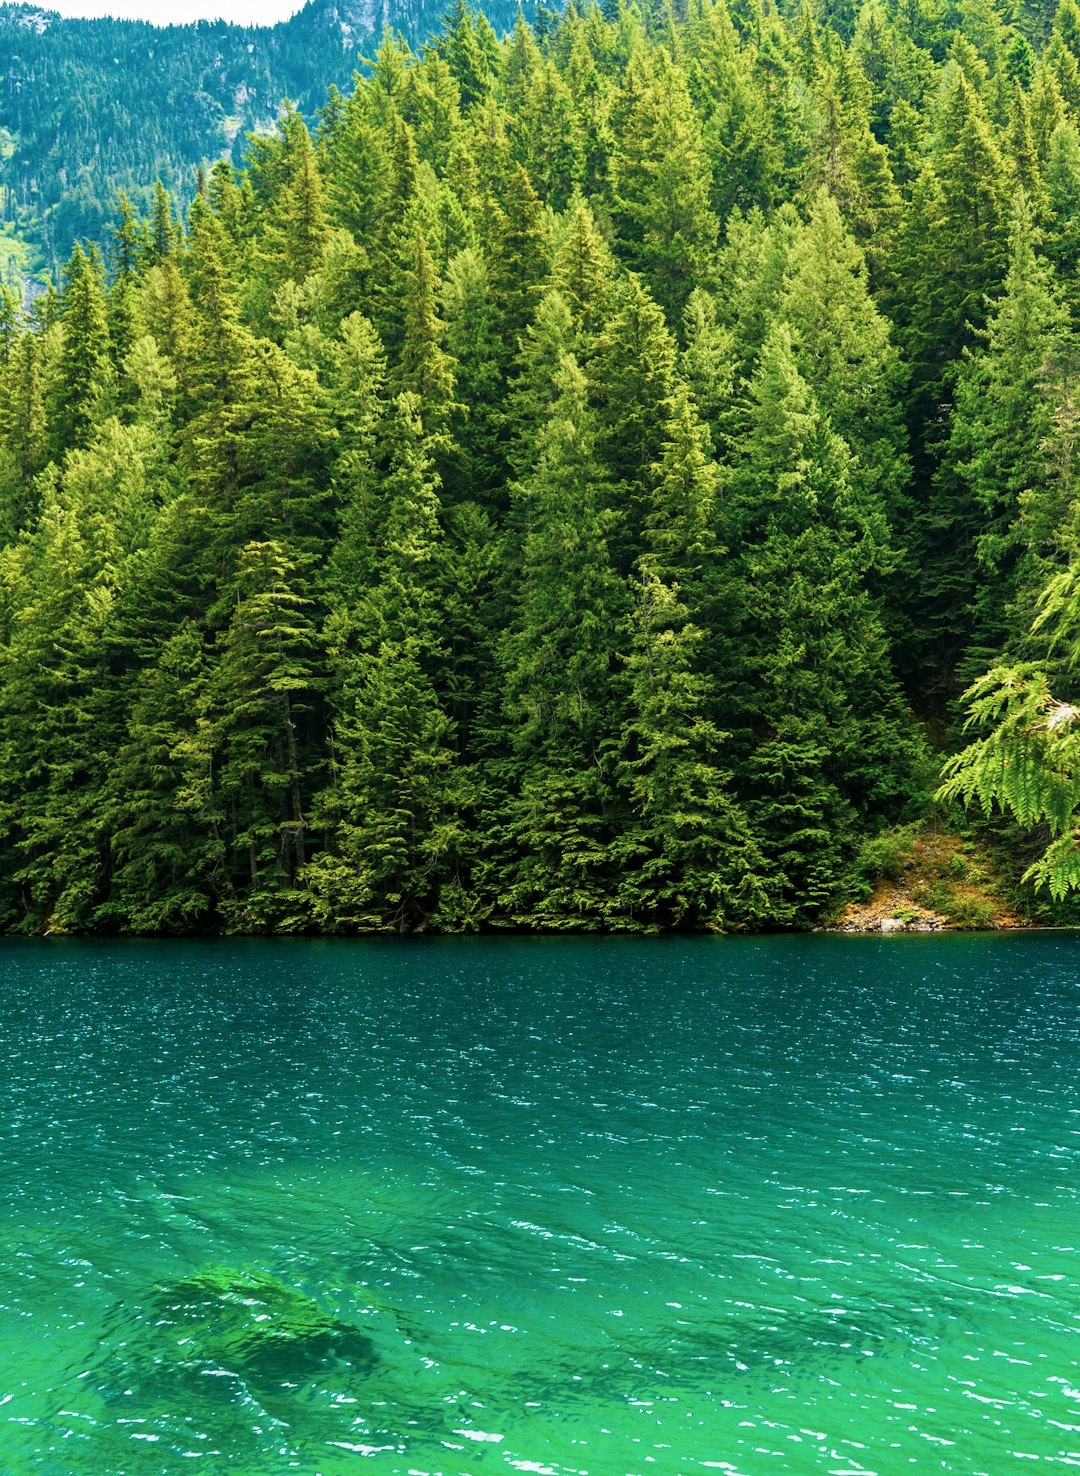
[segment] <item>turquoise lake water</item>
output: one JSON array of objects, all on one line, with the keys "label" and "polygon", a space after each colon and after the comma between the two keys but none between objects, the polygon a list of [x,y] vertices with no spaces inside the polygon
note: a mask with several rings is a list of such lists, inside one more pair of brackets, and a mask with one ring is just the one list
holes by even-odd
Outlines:
[{"label": "turquoise lake water", "polygon": [[635,1473],[1001,1473],[1080,1464],[1080,936],[1064,934],[887,938],[132,942],[0,941],[0,1474],[151,1476],[167,1473]]}]

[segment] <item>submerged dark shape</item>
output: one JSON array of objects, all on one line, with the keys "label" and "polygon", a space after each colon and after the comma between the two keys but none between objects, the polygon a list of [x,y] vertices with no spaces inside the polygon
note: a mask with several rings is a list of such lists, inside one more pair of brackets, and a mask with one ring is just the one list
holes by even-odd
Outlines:
[{"label": "submerged dark shape", "polygon": [[269,1455],[341,1437],[341,1400],[351,1412],[350,1422],[371,1394],[372,1380],[381,1362],[372,1339],[301,1290],[259,1269],[210,1264],[189,1275],[152,1284],[141,1297],[118,1301],[103,1327],[92,1369],[92,1387],[110,1413],[155,1430],[164,1450],[189,1450],[192,1429],[202,1430],[223,1447],[250,1448],[253,1438]]},{"label": "submerged dark shape", "polygon": [[732,1313],[722,1319],[679,1329],[668,1351],[680,1367],[753,1377],[766,1373],[781,1378],[836,1372],[850,1363],[881,1356],[890,1350],[924,1343],[927,1333],[922,1320],[896,1309],[810,1307],[800,1308],[760,1308]]},{"label": "submerged dark shape", "polygon": [[913,1339],[911,1333],[888,1312],[880,1312],[813,1309],[800,1312],[778,1312],[761,1320],[755,1319],[735,1327],[727,1352],[738,1369],[749,1371],[772,1368],[790,1373],[801,1371],[815,1372],[830,1365],[877,1356],[896,1343],[907,1344]]},{"label": "submerged dark shape", "polygon": [[368,1372],[378,1360],[373,1342],[353,1326],[335,1318],[308,1295],[264,1273],[216,1265],[177,1281],[160,1284],[152,1298],[156,1333],[171,1345],[171,1361],[187,1366],[214,1366],[247,1378],[292,1382],[306,1381],[329,1364]]}]

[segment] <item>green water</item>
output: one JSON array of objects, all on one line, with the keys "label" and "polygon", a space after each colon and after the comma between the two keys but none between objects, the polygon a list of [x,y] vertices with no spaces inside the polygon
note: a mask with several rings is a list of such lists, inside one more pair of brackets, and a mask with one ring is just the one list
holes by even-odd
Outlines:
[{"label": "green water", "polygon": [[1053,935],[959,937],[357,942],[0,943],[0,1472],[143,1476],[177,1472],[576,1473],[1004,1473],[1037,1465],[1080,1466],[1080,1190],[1080,937]]}]

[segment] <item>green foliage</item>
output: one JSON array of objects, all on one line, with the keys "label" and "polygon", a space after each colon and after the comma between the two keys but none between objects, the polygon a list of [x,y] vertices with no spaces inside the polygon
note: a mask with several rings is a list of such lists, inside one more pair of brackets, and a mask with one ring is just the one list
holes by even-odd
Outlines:
[{"label": "green foliage", "polygon": [[451,883],[462,836],[458,815],[464,789],[456,760],[454,724],[435,681],[446,654],[440,637],[445,586],[441,573],[442,547],[438,486],[420,416],[421,401],[407,391],[396,399],[388,473],[381,489],[387,505],[378,537],[380,557],[371,589],[356,590],[353,603],[340,605],[327,624],[333,717],[331,783],[316,802],[321,824],[334,827],[336,846],[315,859],[304,876],[323,926],[408,931],[421,925],[437,908],[442,887]]},{"label": "green foliage", "polygon": [[656,53],[651,76],[629,106],[611,162],[613,208],[625,259],[632,268],[641,272],[672,321],[679,320],[692,284],[706,285],[719,225],[710,207],[708,159],[699,119],[688,94],[685,80],[664,49]]},{"label": "green foliage", "polygon": [[[24,83],[40,57],[81,37],[85,108],[106,95],[91,77],[108,37],[122,72],[148,33],[103,22],[23,28],[0,105],[0,215],[25,234],[32,177],[51,251],[79,226],[108,245],[74,247],[57,293],[0,289],[0,915],[9,930],[413,931],[489,927],[670,929],[811,925],[903,862],[907,825],[926,798],[927,730],[952,743],[954,697],[972,678],[970,744],[948,761],[943,795],[1014,816],[1029,876],[1059,896],[1080,878],[1075,710],[1064,700],[1079,658],[1075,305],[1080,301],[1080,87],[1071,14],[1008,21],[993,6],[768,8],[571,7],[507,37],[463,0],[420,54],[388,33],[347,94],[335,88],[315,121],[315,82],[340,78],[350,11],[313,6],[266,38],[225,26],[161,35],[157,75],[174,68],[208,100],[189,125],[129,98],[148,125],[119,180],[115,150]],[[225,160],[214,107],[221,88],[258,131]],[[46,133],[84,161],[57,195]],[[974,869],[935,877],[971,921]]]},{"label": "green foliage", "polygon": [[1071,429],[1062,424],[1062,412],[1069,413],[1075,352],[1069,315],[1049,264],[1039,256],[1031,206],[1022,192],[1015,200],[1010,237],[1010,264],[1000,297],[991,304],[982,353],[967,355],[959,368],[951,430],[930,508],[932,546],[927,550],[925,579],[937,596],[928,609],[927,634],[953,655],[962,642],[968,645],[958,669],[971,675],[1003,656],[1031,624],[1040,587],[1063,555],[1060,545],[1072,486]]},{"label": "green foliage", "polygon": [[851,487],[849,451],[832,431],[795,363],[789,329],[779,323],[766,341],[751,388],[750,430],[723,509],[722,529],[728,545],[738,550],[728,601],[734,610],[736,638],[725,656],[740,698],[736,720],[742,728],[742,778],[751,812],[794,919],[828,906],[847,868],[858,827],[857,815],[900,806],[915,756],[904,707],[890,667],[887,644],[865,577],[880,566],[885,528],[880,509],[867,506]]},{"label": "green foliage", "polygon": [[1051,841],[1027,869],[1023,879],[1048,890],[1056,902],[1080,885],[1080,851],[1077,817],[1080,806],[1080,749],[1079,708],[1052,695],[1050,675],[1069,682],[1080,661],[1080,566],[1074,562],[1047,581],[1031,634],[1042,639],[1048,659],[1039,664],[1029,662],[995,667],[973,684],[964,697],[969,711],[965,727],[982,729],[982,734],[946,762],[940,797],[977,803],[987,815],[996,805],[1009,812],[1026,831],[1045,824]]},{"label": "green foliage", "polygon": [[946,762],[939,799],[977,803],[986,815],[997,805],[1011,813],[1025,830],[1045,821],[1053,838],[1042,856],[1030,866],[1024,876],[1059,899],[1080,883],[1080,847],[1077,843],[1077,811],[1080,807],[1080,740],[1075,726],[1080,710],[1052,696],[1046,671],[1029,663],[1006,667],[994,667],[964,694],[969,711],[966,726],[990,729]]},{"label": "green foliage", "polygon": [[500,903],[513,919],[536,926],[600,926],[612,910],[611,842],[620,825],[620,798],[614,782],[612,751],[619,717],[613,690],[617,631],[627,603],[624,588],[611,563],[606,534],[611,522],[604,471],[596,455],[595,419],[586,402],[586,381],[572,355],[565,355],[555,371],[551,415],[538,440],[535,466],[517,492],[515,521],[522,541],[513,576],[520,591],[499,653],[504,695],[504,721],[511,752],[492,759],[495,790],[503,796],[496,827],[500,839],[498,873]]},{"label": "green foliage", "polygon": [[995,908],[993,902],[986,897],[969,891],[958,891],[947,877],[937,877],[924,884],[913,889],[914,899],[918,905],[943,917],[950,927],[960,930],[984,930],[995,926]]},{"label": "green foliage", "polygon": [[920,828],[919,822],[914,822],[904,826],[888,828],[866,838],[860,846],[854,872],[861,890],[868,896],[874,883],[881,878],[896,882],[902,877]]},{"label": "green foliage", "polygon": [[986,902],[969,896],[961,897],[954,897],[945,909],[951,925],[962,930],[985,930],[994,924],[994,909]]}]

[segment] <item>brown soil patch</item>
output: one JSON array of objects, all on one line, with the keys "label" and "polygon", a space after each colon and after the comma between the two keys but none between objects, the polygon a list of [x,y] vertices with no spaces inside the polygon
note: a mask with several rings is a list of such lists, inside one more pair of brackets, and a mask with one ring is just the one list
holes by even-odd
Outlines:
[{"label": "brown soil patch", "polygon": [[1031,924],[1005,900],[1001,878],[986,855],[964,838],[929,823],[895,831],[882,849],[888,854],[886,873],[878,878],[868,899],[847,904],[828,930],[851,933],[1021,928]]}]

